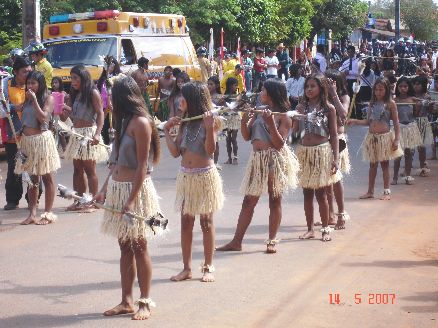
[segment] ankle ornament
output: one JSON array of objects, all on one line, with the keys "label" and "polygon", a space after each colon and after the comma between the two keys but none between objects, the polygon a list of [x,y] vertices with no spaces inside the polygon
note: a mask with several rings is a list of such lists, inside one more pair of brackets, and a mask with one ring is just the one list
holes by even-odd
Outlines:
[{"label": "ankle ornament", "polygon": [[205,264],[201,266],[200,269],[202,273],[211,273],[215,272],[215,268],[214,265]]},{"label": "ankle ornament", "polygon": [[150,298],[139,298],[135,303],[135,305],[140,305],[140,304],[145,306],[148,305],[150,307],[156,307],[156,303]]}]

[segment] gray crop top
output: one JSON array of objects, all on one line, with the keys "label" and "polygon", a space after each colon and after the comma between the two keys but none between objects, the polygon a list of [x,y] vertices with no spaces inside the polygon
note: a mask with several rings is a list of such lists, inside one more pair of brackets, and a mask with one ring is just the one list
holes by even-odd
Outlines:
[{"label": "gray crop top", "polygon": [[[136,142],[134,138],[125,133],[122,137],[120,144],[120,150],[118,153],[118,157],[116,161],[117,151],[116,146],[113,147],[109,160],[109,164],[115,164],[128,167],[132,169],[136,169],[138,167],[138,163],[136,149]],[[148,162],[147,172],[150,173],[153,171],[153,166],[151,162],[151,151]]]},{"label": "gray crop top", "polygon": [[252,125],[250,130],[251,138],[251,142],[255,141],[256,140],[260,140],[265,142],[270,143],[272,142],[272,138],[266,125],[262,116],[263,115],[257,115],[257,116]]},{"label": "gray crop top", "polygon": [[194,153],[195,153],[206,158],[212,158],[212,156],[208,155],[205,149],[206,131],[202,120],[191,121],[186,123],[183,127],[182,136],[180,146],[181,152],[187,149]]},{"label": "gray crop top", "polygon": [[329,137],[328,118],[327,116],[328,110],[324,108],[318,111],[316,109],[310,110],[308,103],[304,113],[306,116],[305,120],[300,120],[300,129],[304,135],[309,134],[315,134],[324,137]]},{"label": "gray crop top", "polygon": [[368,108],[368,117],[370,122],[374,121],[378,121],[383,122],[390,126],[390,111],[386,109],[386,104],[384,103],[375,103],[373,106]]},{"label": "gray crop top", "polygon": [[414,115],[414,106],[412,105],[406,104],[408,105],[397,105],[397,107],[399,122],[402,124],[408,124],[414,121],[415,120]]},{"label": "gray crop top", "polygon": [[23,107],[22,118],[22,124],[23,128],[28,127],[32,128],[39,129],[42,131],[47,131],[48,129],[48,122],[45,121],[42,123],[37,119],[35,111],[31,102],[26,102]]},{"label": "gray crop top", "polygon": [[88,105],[85,101],[85,103],[80,100],[80,95],[77,95],[72,108],[71,118],[74,120],[75,119],[81,119],[95,124],[97,115],[95,111],[94,107],[91,101]]}]

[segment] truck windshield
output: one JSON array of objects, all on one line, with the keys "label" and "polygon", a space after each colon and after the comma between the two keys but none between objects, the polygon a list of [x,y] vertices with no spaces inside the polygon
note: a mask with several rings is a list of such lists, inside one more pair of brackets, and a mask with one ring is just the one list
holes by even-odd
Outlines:
[{"label": "truck windshield", "polygon": [[100,56],[112,55],[117,59],[117,45],[116,38],[92,37],[87,38],[76,38],[46,42],[45,45],[48,50],[47,58],[54,68],[59,68],[65,66],[73,66],[79,64],[92,66],[103,65],[99,57]]}]

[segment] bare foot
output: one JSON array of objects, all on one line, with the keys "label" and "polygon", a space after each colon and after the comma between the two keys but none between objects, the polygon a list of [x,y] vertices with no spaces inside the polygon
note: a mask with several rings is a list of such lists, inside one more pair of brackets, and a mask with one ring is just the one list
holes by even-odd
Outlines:
[{"label": "bare foot", "polygon": [[182,281],[184,280],[188,280],[192,278],[192,273],[190,269],[185,269],[180,272],[180,273],[176,275],[171,277],[170,280],[176,282]]},{"label": "bare foot", "polygon": [[267,246],[266,253],[269,254],[275,254],[277,252],[276,247],[276,245],[274,244],[267,244]]},{"label": "bare foot", "polygon": [[393,179],[391,183],[389,184],[393,185],[397,185],[398,183],[397,179]]},{"label": "bare foot", "polygon": [[136,311],[135,310],[132,304],[130,304],[122,302],[123,303],[121,303],[113,308],[104,312],[103,315],[106,316],[111,316],[125,314],[133,313]]},{"label": "bare foot", "polygon": [[334,228],[336,230],[341,230],[345,229],[345,223],[346,221],[341,217],[339,217],[336,224]]},{"label": "bare foot", "polygon": [[359,199],[370,199],[374,198],[374,195],[372,193],[368,192],[367,193],[359,197]]},{"label": "bare foot", "polygon": [[20,223],[22,225],[27,225],[34,224],[36,223],[35,216],[31,215],[29,215],[29,217],[25,220]]},{"label": "bare foot", "polygon": [[139,304],[139,308],[137,312],[132,316],[132,320],[147,320],[151,315],[150,308],[149,310],[149,305],[145,304]]},{"label": "bare foot", "polygon": [[330,234],[325,232],[323,234],[322,232],[322,236],[321,240],[324,242],[327,242],[332,240]]},{"label": "bare foot", "polygon": [[216,251],[242,251],[242,247],[241,244],[237,244],[237,243],[232,241],[227,244],[223,246],[216,248]]},{"label": "bare foot", "polygon": [[330,218],[328,224],[329,225],[335,225],[336,223],[336,222],[335,218],[331,217]]},{"label": "bare foot", "polygon": [[390,200],[391,198],[390,194],[383,194],[380,198],[380,200]]},{"label": "bare foot", "polygon": [[201,280],[203,282],[213,282],[215,281],[215,277],[214,277],[213,273],[209,272],[204,272],[202,277]]},{"label": "bare foot", "polygon": [[299,235],[299,239],[303,239],[301,240],[307,239],[311,239],[315,238],[315,236],[314,231],[307,231],[306,233],[300,236]]},{"label": "bare foot", "polygon": [[36,225],[47,225],[53,222],[45,218],[43,218],[37,222],[36,221]]}]

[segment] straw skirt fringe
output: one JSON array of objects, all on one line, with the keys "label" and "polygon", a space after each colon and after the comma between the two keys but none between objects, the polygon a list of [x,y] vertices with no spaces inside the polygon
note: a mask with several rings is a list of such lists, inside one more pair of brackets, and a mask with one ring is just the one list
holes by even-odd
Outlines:
[{"label": "straw skirt fringe", "polygon": [[332,150],[330,144],[327,142],[323,144],[315,146],[305,146],[299,145],[296,151],[301,169],[298,175],[299,180],[299,184],[302,188],[309,189],[319,189],[334,184],[342,179],[342,175],[339,170],[333,175],[331,171],[333,159]]},{"label": "straw skirt fringe", "polygon": [[298,184],[298,179],[297,175],[300,168],[297,157],[295,155],[287,145],[284,145],[280,151],[270,148],[266,150],[252,151],[249,158],[244,178],[241,184],[240,190],[244,195],[259,196],[263,193],[268,192],[268,182],[269,174],[272,174],[273,184],[273,197],[275,198],[280,196],[285,192],[291,189],[295,189]]},{"label": "straw skirt fringe", "polygon": [[[109,156],[108,151],[105,147],[97,145],[92,146],[90,143],[80,137],[74,135],[70,135],[70,139],[65,150],[64,155],[67,160],[71,160],[75,159],[80,160],[89,160],[97,162],[102,162],[107,161]],[[97,129],[96,125],[92,127],[78,128],[73,128],[73,131],[84,136],[92,139]]]},{"label": "straw skirt fringe", "polygon": [[416,122],[411,122],[413,123],[405,124],[400,124],[400,143],[401,147],[403,150],[408,149],[414,149],[417,147],[423,145],[422,140],[419,129]]},{"label": "straw skirt fringe", "polygon": [[212,213],[222,208],[224,203],[223,184],[220,176],[216,167],[214,165],[208,169],[201,172],[184,172],[183,169],[178,172],[176,184],[176,189],[175,210],[182,213],[184,215],[189,215],[193,216],[203,214],[207,214]]},{"label": "straw skirt fringe", "polygon": [[346,174],[350,174],[351,170],[351,165],[349,155],[348,143],[348,139],[347,135],[343,134],[341,134],[337,136],[339,137],[337,138],[344,140],[346,145],[346,147],[343,151],[339,153],[340,163],[340,164],[339,168],[342,173]]},{"label": "straw skirt fringe", "polygon": [[420,134],[422,142],[422,146],[428,146],[432,144],[433,142],[433,135],[431,125],[427,117],[418,117],[416,120],[417,124]]},{"label": "straw skirt fringe", "polygon": [[241,126],[241,116],[238,114],[229,114],[231,115],[227,116],[225,124],[225,128],[232,130],[239,130]]},{"label": "straw skirt fringe", "polygon": [[390,132],[379,134],[370,133],[368,132],[363,143],[363,160],[368,162],[375,163],[384,161],[393,160],[403,155],[403,152],[400,146],[398,147],[396,151],[392,151],[392,145],[395,138],[394,132],[390,130]]},{"label": "straw skirt fringe", "polygon": [[40,134],[29,136],[22,135],[20,142],[21,152],[27,157],[23,164],[20,158],[16,159],[15,174],[20,174],[27,171],[31,175],[36,175],[40,176],[54,172],[61,167],[59,156],[53,135],[52,135],[51,131],[45,131]]},{"label": "straw skirt fringe", "polygon": [[[105,210],[101,229],[102,233],[116,237],[122,241],[135,240],[139,238],[147,238],[154,235],[154,231],[143,221],[135,220],[131,223],[123,219],[122,215]],[[135,199],[133,212],[143,217],[148,218],[161,212],[158,200],[158,196],[151,178],[149,177],[144,180],[139,193]],[[132,182],[119,182],[109,179],[108,184],[105,205],[117,210],[121,210],[129,197],[132,189]],[[155,233],[160,234],[163,230],[154,226]]]}]

